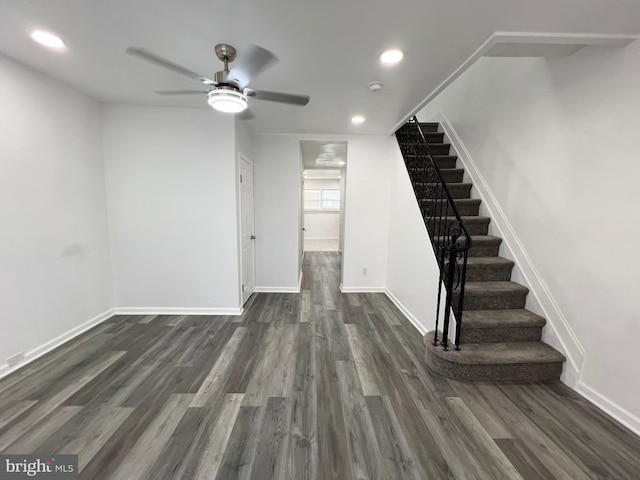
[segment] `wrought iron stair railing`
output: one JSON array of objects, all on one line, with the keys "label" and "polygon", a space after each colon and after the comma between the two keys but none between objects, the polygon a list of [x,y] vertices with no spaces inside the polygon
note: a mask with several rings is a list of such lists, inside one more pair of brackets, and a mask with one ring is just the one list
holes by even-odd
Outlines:
[{"label": "wrought iron stair railing", "polygon": [[443,285],[445,290],[444,309],[441,344],[446,351],[448,347],[452,312],[456,324],[454,340],[455,349],[459,351],[463,308],[465,283],[468,254],[472,241],[457,209],[449,189],[443,180],[438,166],[430,150],[427,138],[428,133],[424,132],[415,115],[395,133],[409,173],[422,216],[424,220],[439,267],[439,281],[434,340],[433,345],[438,346],[438,335]]}]

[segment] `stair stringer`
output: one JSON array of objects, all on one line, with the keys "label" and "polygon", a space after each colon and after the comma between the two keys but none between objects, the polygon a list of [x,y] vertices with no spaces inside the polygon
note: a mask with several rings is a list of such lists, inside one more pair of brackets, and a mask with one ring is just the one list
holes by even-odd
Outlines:
[{"label": "stair stringer", "polygon": [[568,360],[561,376],[562,381],[573,388],[577,387],[584,360],[584,349],[546,284],[527,253],[523,245],[462,140],[445,114],[439,111],[437,119],[420,119],[420,121],[430,121],[439,122],[451,146],[465,170],[465,174],[470,178],[473,184],[472,197],[481,199],[482,203],[480,207],[481,213],[493,218],[488,231],[503,239],[500,249],[500,255],[515,262],[511,279],[529,288],[527,299],[526,308],[546,318],[548,328],[543,328],[543,341],[563,353]]}]

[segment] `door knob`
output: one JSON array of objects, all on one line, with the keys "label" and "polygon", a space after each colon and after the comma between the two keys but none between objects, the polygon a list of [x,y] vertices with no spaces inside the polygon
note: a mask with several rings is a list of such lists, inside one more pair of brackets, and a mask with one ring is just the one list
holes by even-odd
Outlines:
[{"label": "door knob", "polygon": [[250,238],[251,240],[255,240],[256,238],[256,236],[255,235],[251,235]]}]

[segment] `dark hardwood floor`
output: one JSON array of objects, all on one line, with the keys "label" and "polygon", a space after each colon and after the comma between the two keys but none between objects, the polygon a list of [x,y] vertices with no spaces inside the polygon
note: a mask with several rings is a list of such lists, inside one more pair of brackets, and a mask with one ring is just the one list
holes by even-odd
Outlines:
[{"label": "dark hardwood floor", "polygon": [[465,384],[436,375],[424,364],[422,338],[384,294],[341,294],[339,290],[340,254],[313,252],[305,256],[302,294],[254,294],[241,317],[173,316],[116,316],[0,381],[0,450],[4,453],[78,453],[81,479],[347,479],[640,479],[640,439],[561,384]]}]

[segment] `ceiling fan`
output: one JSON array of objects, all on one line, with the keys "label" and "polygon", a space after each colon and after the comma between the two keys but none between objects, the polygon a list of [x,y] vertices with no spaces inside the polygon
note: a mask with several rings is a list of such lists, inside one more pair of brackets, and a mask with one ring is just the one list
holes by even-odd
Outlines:
[{"label": "ceiling fan", "polygon": [[310,96],[250,89],[246,88],[253,78],[278,61],[275,55],[269,51],[252,44],[244,54],[244,62],[238,64],[230,71],[228,65],[236,59],[236,48],[226,44],[219,44],[214,47],[216,55],[224,63],[224,68],[214,74],[214,79],[207,78],[177,64],[146,49],[137,47],[128,47],[126,52],[141,59],[198,81],[207,86],[208,90],[171,90],[155,91],[161,95],[191,95],[206,94],[208,103],[215,109],[223,112],[236,113],[241,112],[247,108],[249,98],[301,106],[305,105],[309,102]]}]

